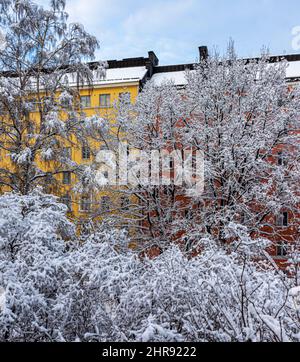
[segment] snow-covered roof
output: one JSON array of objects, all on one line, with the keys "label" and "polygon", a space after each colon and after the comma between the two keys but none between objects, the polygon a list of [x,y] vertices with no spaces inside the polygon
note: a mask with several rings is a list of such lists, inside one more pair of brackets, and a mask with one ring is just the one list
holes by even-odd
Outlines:
[{"label": "snow-covered roof", "polygon": [[287,78],[291,78],[300,77],[300,61],[292,61],[294,62],[289,62],[289,64],[287,68]]},{"label": "snow-covered roof", "polygon": [[100,80],[96,80],[97,85],[98,84],[115,83],[133,81],[138,81],[142,80],[145,76],[147,72],[147,68],[143,66],[139,67],[117,68],[107,69],[105,78]]},{"label": "snow-covered roof", "polygon": [[[147,68],[143,66],[137,67],[115,68],[109,69],[109,68],[103,71],[100,76],[95,70],[93,77],[93,84],[94,86],[114,84],[123,83],[134,82],[138,82],[142,80],[145,76],[147,72]],[[67,77],[69,86],[77,86],[77,77],[75,73],[70,73],[65,76]],[[35,87],[36,85],[36,80],[32,78],[32,86]],[[88,87],[89,85],[86,83]]]},{"label": "snow-covered roof", "polygon": [[[186,76],[185,75],[185,71],[170,71],[172,72],[167,72],[157,73],[152,76],[152,80],[154,84],[159,86],[160,85],[164,82],[168,81],[172,81],[176,86],[182,86],[187,84]],[[299,78],[300,76],[300,61],[292,61],[288,63],[287,72],[287,78]]]},{"label": "snow-covered roof", "polygon": [[163,83],[167,81],[171,81],[175,83],[174,84],[178,86],[187,84],[186,75],[185,71],[176,71],[174,72],[167,72],[157,73],[152,76],[152,80],[154,83],[154,84],[159,86]]}]

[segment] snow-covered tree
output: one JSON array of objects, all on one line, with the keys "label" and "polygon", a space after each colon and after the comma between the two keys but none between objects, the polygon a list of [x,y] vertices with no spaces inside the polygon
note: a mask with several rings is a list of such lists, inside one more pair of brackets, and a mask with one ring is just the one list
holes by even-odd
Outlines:
[{"label": "snow-covered tree", "polygon": [[[214,238],[220,242],[231,240],[225,228],[231,223],[240,224],[246,227],[248,234],[252,237],[262,236],[275,242],[296,241],[298,237],[299,175],[299,87],[289,86],[286,81],[287,62],[281,58],[275,63],[270,63],[268,56],[263,54],[260,60],[239,60],[235,54],[231,45],[226,56],[213,55],[196,66],[194,70],[186,72],[187,85],[182,89],[176,89],[173,83],[168,83],[158,86],[150,82],[144,88],[134,105],[123,106],[119,111],[118,123],[126,137],[130,147],[143,151],[168,149],[179,153],[187,149],[204,152],[205,191],[191,196],[186,191],[187,185],[178,186],[173,182],[169,185],[152,186],[146,185],[139,180],[135,186],[130,185],[126,190],[127,197],[134,196],[131,210],[135,220],[140,221],[136,226],[139,230],[137,238],[143,238],[155,245],[158,239],[162,248],[174,239],[184,239],[187,249],[196,248],[199,234]],[[283,212],[288,220],[288,227],[282,233],[282,224]],[[128,222],[128,210],[124,218]],[[152,174],[147,168],[146,173]],[[173,162],[171,168],[177,165]]]},{"label": "snow-covered tree", "polygon": [[65,0],[52,0],[46,9],[29,0],[2,0],[0,4],[0,26],[5,35],[5,44],[0,51],[0,66],[1,70],[0,81],[0,150],[2,159],[0,171],[0,186],[6,190],[28,194],[37,184],[50,186],[55,180],[54,176],[65,171],[77,172],[82,175],[83,170],[69,160],[69,149],[82,135],[85,116],[81,113],[78,85],[90,83],[102,68],[102,64],[93,63],[93,67],[86,62],[92,59],[98,44],[96,38],[88,34],[81,24],[67,22],[68,15],[65,11]]},{"label": "snow-covered tree", "polygon": [[122,252],[126,243],[126,237],[122,232],[105,228],[99,229],[88,236],[84,242],[76,240],[76,231],[74,226],[66,217],[67,206],[58,203],[55,197],[43,194],[38,190],[28,195],[8,194],[0,197],[0,341],[71,341],[80,340],[84,341],[114,339],[121,338],[118,329],[113,322],[113,306],[117,303],[131,276],[130,270],[135,268],[134,258],[129,251],[127,255]]},{"label": "snow-covered tree", "polygon": [[[7,194],[0,197],[0,341],[12,342],[55,341],[140,341],[149,342],[192,341],[300,341],[299,286],[284,273],[273,268],[271,263],[252,261],[252,255],[263,249],[259,242],[249,244],[249,240],[241,235],[239,245],[233,244],[223,248],[212,238],[198,238],[203,252],[191,259],[176,246],[171,247],[155,259],[142,258],[127,248],[128,241],[124,233],[109,226],[91,226],[84,240],[77,240],[75,228],[65,216],[66,207],[58,203],[56,199],[39,191],[27,195]],[[230,229],[237,232],[237,228],[232,225]]]},{"label": "snow-covered tree", "polygon": [[11,341],[35,341],[52,337],[46,335],[51,331],[46,328],[51,322],[51,315],[49,306],[56,297],[60,282],[58,272],[60,260],[65,251],[67,240],[74,237],[75,229],[66,216],[66,206],[57,203],[56,199],[52,196],[43,195],[38,189],[34,194],[23,196],[15,194],[7,194],[0,197],[0,284],[2,291],[2,299],[0,317],[0,340]]}]

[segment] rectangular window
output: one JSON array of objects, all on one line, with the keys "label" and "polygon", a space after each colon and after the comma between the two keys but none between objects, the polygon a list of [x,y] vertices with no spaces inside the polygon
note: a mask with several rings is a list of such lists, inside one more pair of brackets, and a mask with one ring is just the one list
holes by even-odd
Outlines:
[{"label": "rectangular window", "polygon": [[130,104],[131,100],[131,96],[130,92],[123,92],[119,93],[119,101],[126,104]]},{"label": "rectangular window", "polygon": [[277,256],[286,257],[287,255],[287,244],[283,242],[277,245],[277,251],[276,249]]},{"label": "rectangular window", "polygon": [[192,220],[194,218],[194,214],[193,210],[189,209],[186,209],[185,212],[185,219],[188,220]]},{"label": "rectangular window", "polygon": [[211,185],[207,185],[206,194],[208,199],[212,199],[216,198],[215,190],[213,186]]},{"label": "rectangular window", "polygon": [[251,221],[251,215],[245,212],[242,212],[241,215],[241,224],[249,224]]},{"label": "rectangular window", "polygon": [[129,199],[127,196],[123,196],[121,199],[121,207],[124,211],[128,211],[129,209],[130,200]]},{"label": "rectangular window", "polygon": [[71,183],[71,172],[63,172],[63,184],[66,185],[70,185]]},{"label": "rectangular window", "polygon": [[64,195],[61,199],[61,202],[67,206],[68,208],[68,212],[72,212],[72,199],[70,195],[68,194]]},{"label": "rectangular window", "polygon": [[80,211],[83,212],[90,212],[91,210],[91,197],[87,195],[82,195],[80,202]]},{"label": "rectangular window", "polygon": [[100,95],[100,107],[105,108],[107,108],[111,106],[110,95],[111,94],[104,94]]},{"label": "rectangular window", "polygon": [[285,152],[281,151],[277,154],[277,163],[280,167],[281,166],[287,165],[287,157]]},{"label": "rectangular window", "polygon": [[106,196],[105,196],[101,198],[101,211],[104,212],[109,212],[110,210],[110,197]]},{"label": "rectangular window", "polygon": [[288,217],[288,212],[282,212],[281,214],[277,216],[276,220],[277,226],[282,227],[287,227],[289,222]]},{"label": "rectangular window", "polygon": [[70,147],[64,147],[62,153],[63,151],[63,157],[66,159],[71,160],[72,156],[72,151]]},{"label": "rectangular window", "polygon": [[280,166],[284,164],[283,157],[283,153],[281,152],[279,152],[277,157],[278,165],[280,165]]},{"label": "rectangular window", "polygon": [[28,107],[30,112],[35,112],[37,109],[37,103],[36,99],[29,99],[28,103]]},{"label": "rectangular window", "polygon": [[81,107],[84,108],[90,108],[91,106],[91,97],[89,96],[81,96],[80,99]]},{"label": "rectangular window", "polygon": [[83,145],[82,148],[82,159],[85,160],[89,160],[91,158],[91,154],[90,147],[87,145]]},{"label": "rectangular window", "polygon": [[72,110],[72,100],[65,98],[67,99],[62,98],[61,100],[60,98],[60,104],[61,108],[68,111]]},{"label": "rectangular window", "polygon": [[283,226],[286,227],[288,226],[288,212],[283,212]]}]

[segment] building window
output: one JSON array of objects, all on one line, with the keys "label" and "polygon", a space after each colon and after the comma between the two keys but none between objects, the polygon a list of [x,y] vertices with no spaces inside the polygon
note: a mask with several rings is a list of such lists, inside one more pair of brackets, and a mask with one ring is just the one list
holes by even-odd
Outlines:
[{"label": "building window", "polygon": [[209,184],[207,185],[206,185],[205,189],[204,194],[207,199],[215,199],[216,197],[215,191],[213,186]]},{"label": "building window", "polygon": [[61,202],[67,206],[68,208],[68,212],[72,212],[72,199],[70,195],[68,194],[64,195],[61,199]]},{"label": "building window", "polygon": [[37,103],[36,99],[29,99],[28,103],[28,107],[30,112],[35,112],[37,109]]},{"label": "building window", "polygon": [[287,227],[289,222],[288,217],[288,212],[282,212],[281,214],[277,215],[276,220],[276,222],[277,226],[282,227]]},{"label": "building window", "polygon": [[66,185],[70,185],[71,183],[71,172],[63,172],[63,184]]},{"label": "building window", "polygon": [[287,165],[287,160],[285,152],[281,151],[277,154],[277,164],[280,166]]},{"label": "building window", "polygon": [[91,154],[90,147],[87,145],[83,145],[82,148],[82,159],[85,160],[89,160],[91,156]]},{"label": "building window", "polygon": [[190,209],[186,209],[185,212],[185,219],[188,220],[192,220],[194,217],[194,211]]},{"label": "building window", "polygon": [[128,211],[129,209],[130,200],[129,199],[127,196],[122,196],[121,199],[121,207],[124,211]]},{"label": "building window", "polygon": [[1,103],[0,108],[0,115],[4,115],[5,113],[5,109],[3,105]]},{"label": "building window", "polygon": [[280,164],[280,166],[284,164],[283,159],[283,153],[281,152],[279,152],[277,156],[277,162],[279,166]]},{"label": "building window", "polygon": [[66,159],[71,160],[72,156],[72,152],[70,147],[64,147],[62,153],[63,151],[63,157]]},{"label": "building window", "polygon": [[220,201],[220,205],[221,207],[225,207],[227,204],[227,200],[226,200],[223,198],[221,198]]},{"label": "building window", "polygon": [[110,197],[106,196],[105,196],[101,198],[101,211],[104,212],[109,212],[110,210]]},{"label": "building window", "polygon": [[243,212],[241,213],[241,217],[240,221],[242,225],[249,224],[251,221],[251,215],[245,212]]},{"label": "building window", "polygon": [[126,104],[130,104],[131,100],[131,96],[130,92],[123,92],[119,93],[119,101]]},{"label": "building window", "polygon": [[81,196],[80,205],[80,211],[83,212],[90,212],[91,210],[91,197],[87,195],[83,195]]},{"label": "building window", "polygon": [[60,102],[61,107],[63,110],[67,110],[67,111],[72,109],[72,101],[69,99],[61,99]]},{"label": "building window", "polygon": [[80,99],[80,103],[82,108],[90,108],[91,106],[91,97],[89,96],[81,96]]},{"label": "building window", "polygon": [[105,108],[107,108],[111,106],[110,95],[111,94],[104,94],[100,95],[100,107]]},{"label": "building window", "polygon": [[284,257],[288,256],[287,255],[287,243],[283,242],[282,242],[278,244],[277,243],[276,252],[277,256]]}]

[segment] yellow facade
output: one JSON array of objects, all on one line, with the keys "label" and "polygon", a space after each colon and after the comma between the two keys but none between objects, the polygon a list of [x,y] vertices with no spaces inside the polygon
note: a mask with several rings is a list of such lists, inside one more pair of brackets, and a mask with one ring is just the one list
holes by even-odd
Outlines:
[{"label": "yellow facade", "polygon": [[[96,86],[94,84],[92,88],[83,88],[79,89],[79,93],[83,103],[82,110],[88,118],[89,117],[96,114],[111,121],[111,127],[113,128],[113,121],[114,110],[113,105],[119,101],[120,94],[129,92],[131,101],[134,102],[139,92],[140,82],[137,80],[126,83],[115,83]],[[70,205],[70,216],[79,219],[84,219],[92,213],[101,208],[101,203],[109,197],[109,210],[106,212],[113,212],[117,202],[120,203],[120,199],[115,202],[115,195],[108,195],[105,190],[93,195],[83,195],[73,190],[78,181],[74,174],[65,173],[56,175],[56,186],[50,188],[51,191],[62,199],[62,201]],[[89,154],[88,150],[83,150],[84,146],[74,139],[72,139],[73,145],[66,144],[66,148],[70,151],[70,159],[78,164],[89,164],[93,162],[93,151]],[[5,157],[3,150],[0,156],[0,163],[2,167],[12,170],[14,167],[9,157]],[[48,162],[38,161],[38,167],[45,172],[49,172],[53,167],[53,161]],[[86,140],[91,150],[99,150],[102,145],[90,140]],[[38,123],[39,116],[37,110],[30,114],[30,118]],[[12,191],[3,187],[1,192]]]},{"label": "yellow facade", "polygon": [[[121,93],[129,93],[131,101],[134,102],[139,92],[139,82],[133,82],[135,83],[119,84],[115,84],[96,87],[92,89],[80,89],[80,97],[89,97],[90,101],[90,105],[83,108],[83,112],[89,117],[96,114],[106,119],[110,119],[113,124],[113,117],[114,113],[113,106],[119,99]],[[64,185],[64,175],[59,175],[59,180],[61,184],[61,188],[58,192],[58,196],[63,197],[67,195],[70,195],[72,199],[72,215],[76,218],[83,219],[91,213],[100,210],[103,199],[109,197],[109,212],[114,212],[120,201],[121,200],[117,200],[117,194],[108,193],[104,191],[91,195],[82,195],[72,191],[77,182],[75,175],[72,175],[70,185]],[[86,158],[82,149],[82,145],[79,144],[71,149],[71,159],[78,164],[90,164],[93,160],[93,155],[91,154],[89,159]],[[87,200],[87,203],[91,201],[90,211],[85,210],[84,204],[82,199],[86,196],[91,198],[91,200]],[[100,96],[109,96],[110,100],[109,104],[100,106]],[[92,149],[100,149],[101,144],[96,144],[94,141],[86,140]]]}]

